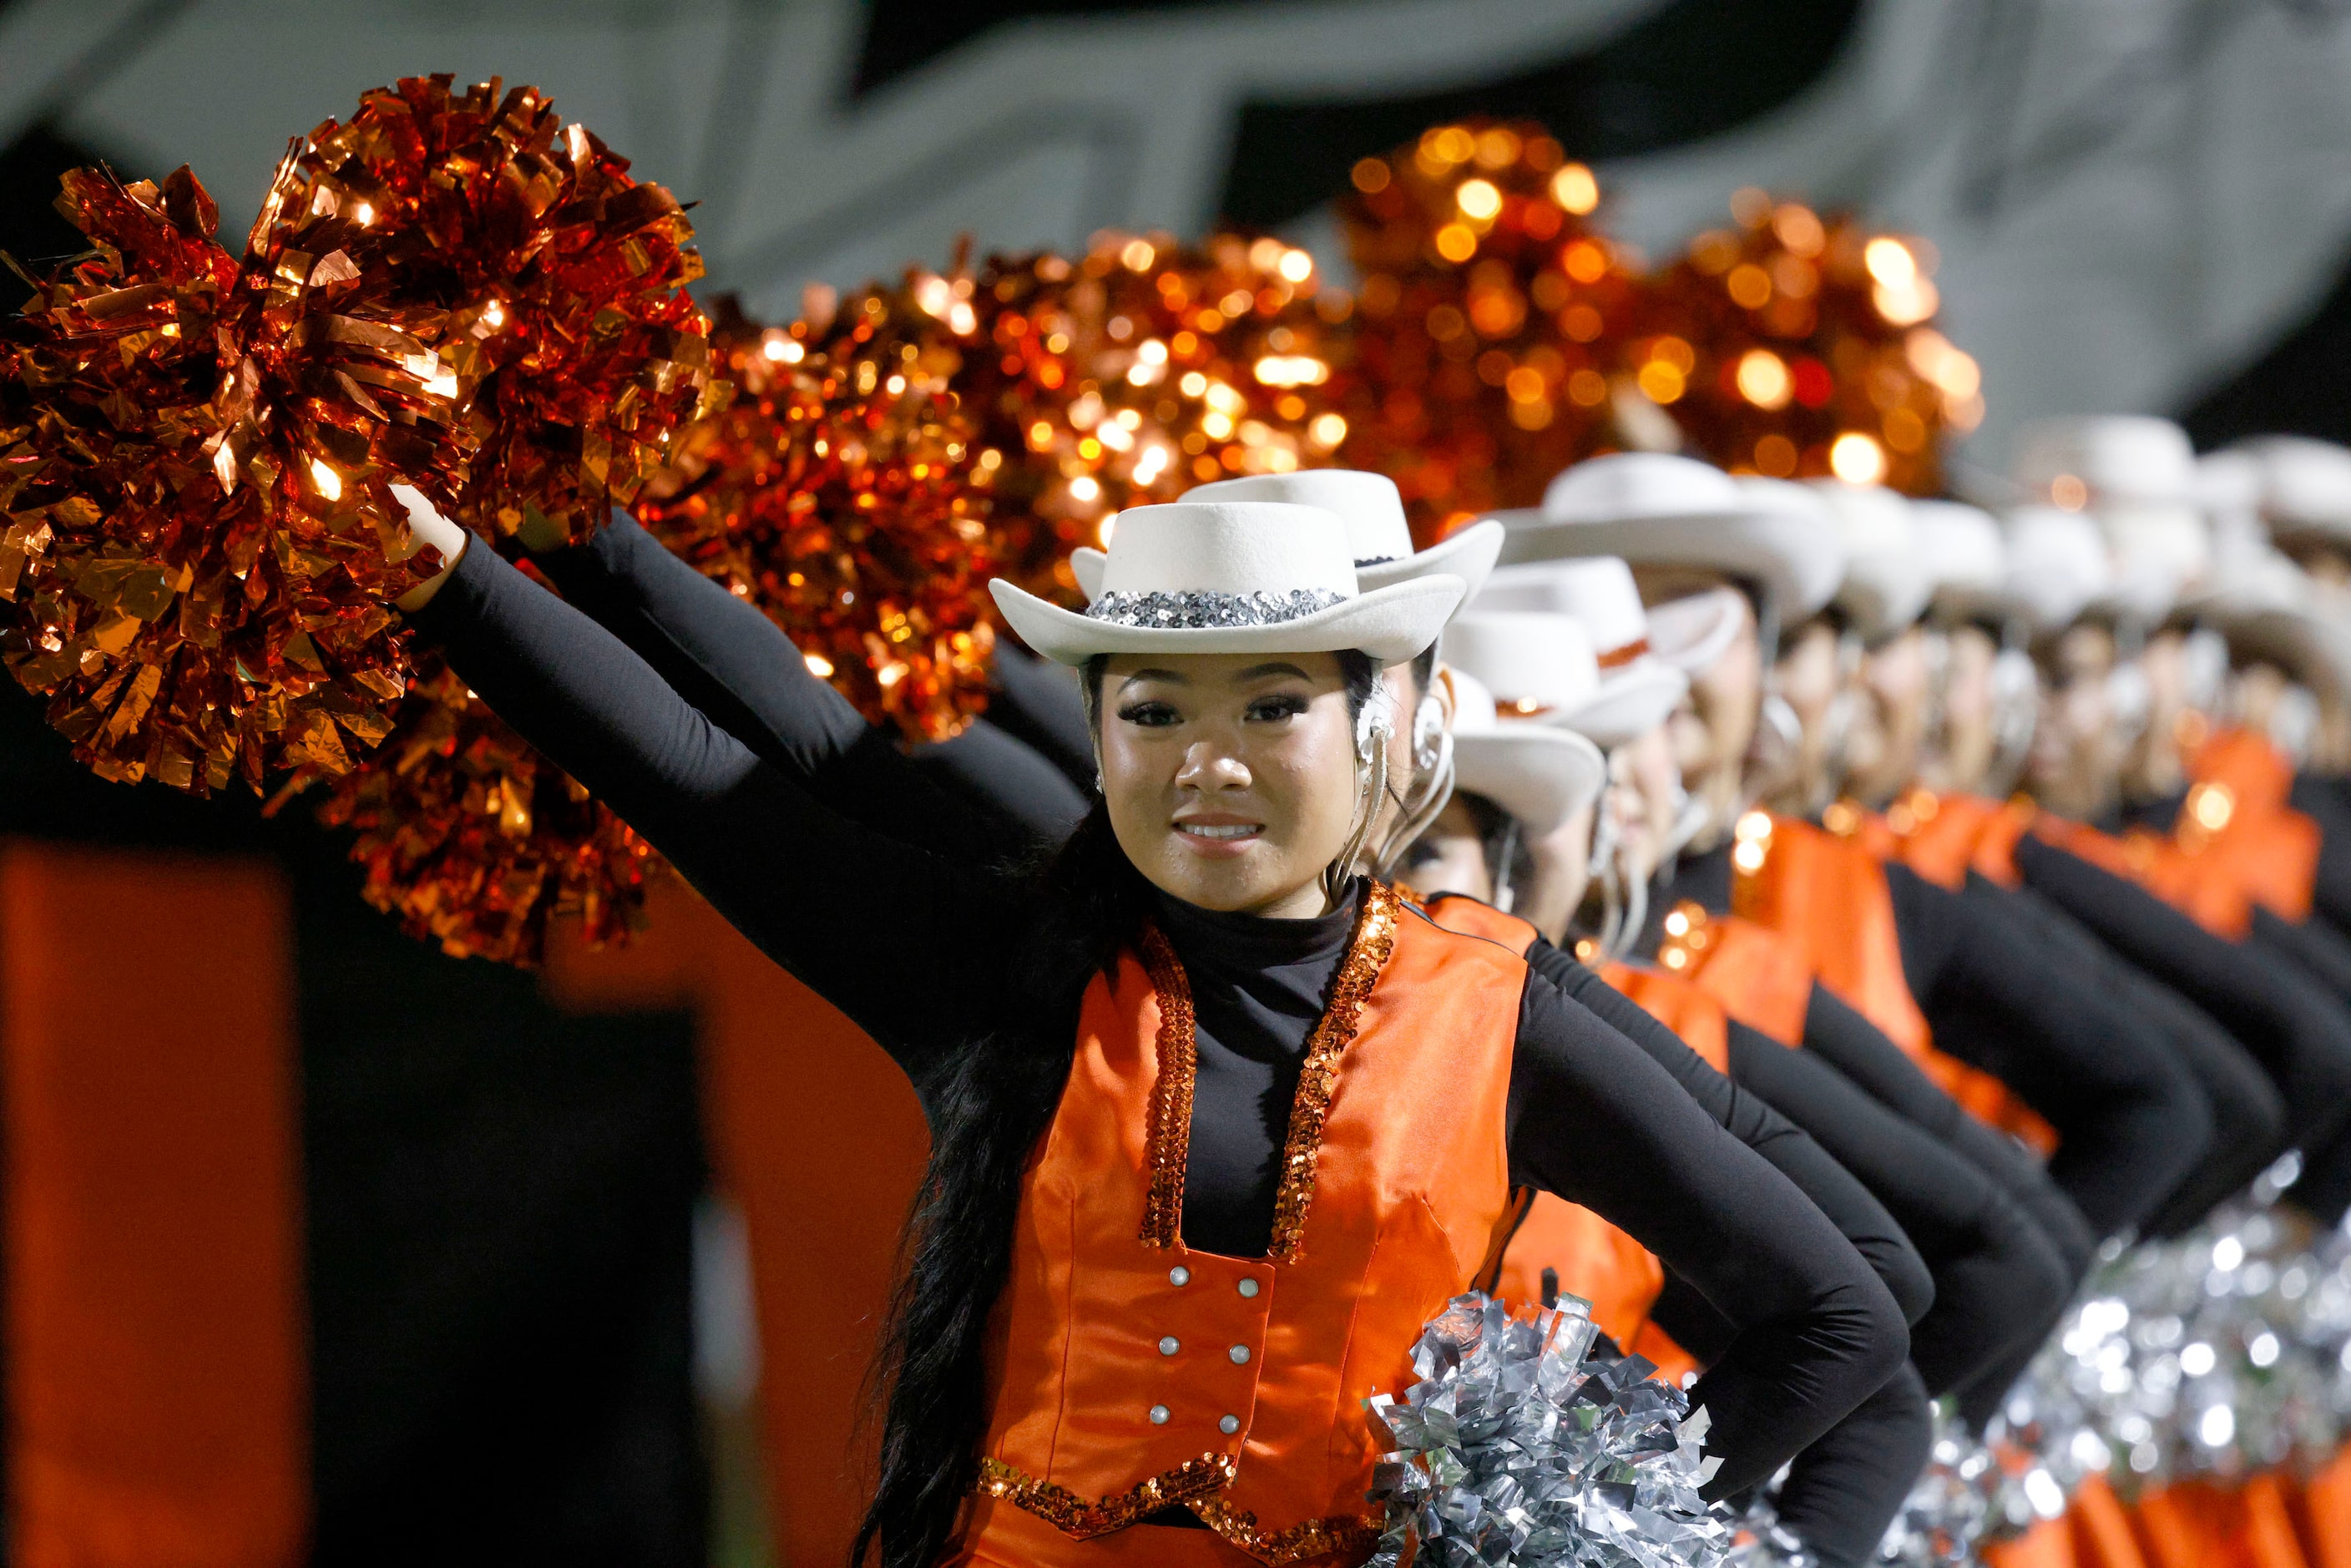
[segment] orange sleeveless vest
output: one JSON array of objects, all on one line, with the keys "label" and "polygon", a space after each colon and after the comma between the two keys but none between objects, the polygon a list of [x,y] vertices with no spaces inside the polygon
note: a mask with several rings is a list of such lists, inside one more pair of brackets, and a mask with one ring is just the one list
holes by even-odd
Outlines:
[{"label": "orange sleeveless vest", "polygon": [[[1980,1121],[2020,1136],[2045,1152],[2057,1146],[2055,1132],[1994,1077],[1937,1050],[1904,974],[1891,898],[1882,866],[1860,842],[1798,820],[1751,812],[1740,821],[1739,843],[1733,853],[1733,900],[1736,912],[1788,938],[1811,964],[1818,979],[1893,1040],[1950,1096]],[[1858,809],[1844,805],[1844,821],[1856,832],[1862,825]]]},{"label": "orange sleeveless vest", "polygon": [[1860,837],[1867,849],[1881,859],[1898,861],[1923,877],[1955,892],[1963,887],[1970,870],[2011,889],[2021,883],[2013,862],[2014,845],[2034,821],[2038,808],[2022,796],[2004,802],[1976,796],[1939,796],[1922,788],[1908,792],[1882,816],[1870,816]]},{"label": "orange sleeveless vest", "polygon": [[1695,901],[1683,901],[1667,915],[1658,962],[1669,973],[1689,981],[1733,1019],[1787,1046],[1801,1044],[1814,977],[1809,963],[1792,945],[1771,930],[1734,915],[1712,915]]},{"label": "orange sleeveless vest", "polygon": [[[1508,1301],[1531,1302],[1544,1299],[1546,1270],[1557,1291],[1588,1301],[1593,1322],[1623,1348],[1647,1357],[1673,1382],[1698,1369],[1695,1361],[1648,1317],[1666,1279],[1661,1262],[1633,1238],[1588,1209],[1547,1193],[1529,1193],[1523,1218],[1510,1231],[1493,1291]],[[1667,1025],[1719,1071],[1727,1071],[1728,1028],[1719,1009],[1675,977],[1611,962],[1597,969],[1603,979]],[[1429,908],[1432,917],[1450,929],[1482,937],[1524,954],[1540,935],[1530,923],[1464,895],[1443,896]]]},{"label": "orange sleeveless vest", "polygon": [[[1187,983],[1170,946],[1155,934],[1085,994],[1071,1076],[1023,1185],[1011,1274],[996,1310],[994,1403],[967,1553],[1038,1565],[1102,1562],[1073,1543],[1110,1533],[1172,1503],[1186,1506],[1223,1539],[1263,1563],[1289,1563],[1335,1552],[1368,1554],[1379,1528],[1364,1500],[1380,1448],[1361,1408],[1366,1396],[1409,1383],[1408,1353],[1424,1322],[1485,1271],[1510,1207],[1504,1114],[1526,965],[1501,946],[1448,933],[1375,884],[1309,1048],[1290,1119],[1270,1254],[1247,1260],[1186,1249],[1180,1228],[1195,1057]],[[1003,1508],[1048,1520],[1072,1551],[1040,1556],[1026,1525],[1020,1556],[990,1536]]]},{"label": "orange sleeveless vest", "polygon": [[2116,835],[2043,814],[2032,830],[2046,841],[2139,884],[2218,935],[2238,941],[2249,933],[2255,904],[2294,922],[2309,917],[2323,835],[2314,821],[2286,804],[2293,781],[2293,764],[2266,738],[2234,728],[2221,731],[2199,747],[2188,767],[2192,783],[2169,835],[2139,827]]}]

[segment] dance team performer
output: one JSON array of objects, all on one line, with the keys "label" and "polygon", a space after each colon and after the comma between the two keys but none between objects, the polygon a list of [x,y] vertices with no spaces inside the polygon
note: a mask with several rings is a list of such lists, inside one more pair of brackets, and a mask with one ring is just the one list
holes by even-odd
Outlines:
[{"label": "dance team performer", "polygon": [[[685,567],[624,520],[587,546],[538,558],[569,597],[639,648],[684,691],[729,685],[761,711],[749,743],[810,765],[818,789],[870,821],[884,822],[924,803],[873,763],[897,753],[862,739],[866,728],[835,693],[806,674],[771,622]],[[1910,1318],[1926,1312],[1934,1287],[1897,1225],[1813,1143],[1753,1097],[1742,1095],[1581,964],[1546,946],[1537,950],[1553,981],[1632,1035],[1721,1123],[1799,1184],[1869,1259]],[[1419,721],[1390,754],[1390,806],[1377,840],[1395,839],[1429,776],[1443,773],[1441,740],[1450,732],[1452,759],[1465,779],[1516,779],[1513,798],[1539,797],[1533,811],[1568,816],[1596,789],[1604,765],[1595,748],[1570,729],[1518,724],[1461,734],[1461,695],[1475,683],[1442,677],[1431,694],[1420,685],[1433,660],[1426,655],[1391,671],[1400,709],[1423,720],[1451,706],[1453,722],[1438,731]],[[1783,1521],[1816,1551],[1810,1521],[1831,1521],[1855,1553],[1865,1553],[1917,1466],[1920,1438],[1908,1430],[1890,1441],[1884,1413],[1896,1401],[1921,1427],[1924,1397],[1897,1377],[1807,1454],[1792,1475]],[[1541,1289],[1535,1271],[1516,1281],[1512,1270],[1547,1226],[1573,1239],[1569,1252],[1547,1255],[1565,1277],[1556,1287],[1594,1301],[1595,1318],[1632,1347],[1686,1367],[1687,1355],[1645,1319],[1665,1279],[1657,1260],[1597,1217],[1544,1195],[1520,1224],[1502,1276],[1504,1293],[1532,1300]],[[1481,580],[1493,555],[1493,530],[1414,555],[1393,484],[1372,475],[1318,473],[1207,487],[1191,494],[1322,501],[1345,518],[1362,570],[1392,580],[1447,569]],[[1685,1284],[1666,1312],[1687,1340],[1718,1354],[1736,1331]],[[1044,731],[1081,715],[1073,688],[1046,685],[1027,689],[1021,727]],[[856,758],[841,770],[855,786],[835,789],[817,758],[834,751]],[[1081,579],[1094,582],[1100,558],[1080,556]],[[945,852],[982,857],[943,834]],[[1552,833],[1545,841],[1571,847],[1573,835]],[[1527,767],[1528,754],[1550,758],[1550,766]],[[1667,678],[1667,699],[1679,692],[1678,677]]]},{"label": "dance team performer", "polygon": [[[1444,931],[1353,867],[1378,809],[1392,726],[1381,669],[1423,652],[1464,591],[1440,574],[1359,592],[1343,525],[1328,512],[1261,502],[1134,508],[1123,516],[1092,612],[1074,615],[999,586],[1007,617],[1035,648],[1084,671],[1104,788],[1088,820],[1042,877],[979,873],[857,825],[698,710],[619,641],[494,558],[443,534],[456,565],[408,603],[412,621],[504,715],[643,831],[729,918],[894,1052],[922,1093],[935,1130],[934,1182],[920,1228],[870,1531],[890,1562],[1290,1560],[1369,1551],[1364,1497],[1376,1448],[1356,1400],[1395,1379],[1418,1325],[1486,1264],[1515,1184],[1557,1191],[1619,1225],[1701,1287],[1738,1334],[1692,1393],[1713,1414],[1716,1495],[1753,1485],[1886,1381],[1907,1349],[1899,1309],[1850,1245],[1788,1182],[1708,1118],[1644,1053],[1499,947]],[[960,936],[925,956],[925,985],[880,952],[907,917]]]}]

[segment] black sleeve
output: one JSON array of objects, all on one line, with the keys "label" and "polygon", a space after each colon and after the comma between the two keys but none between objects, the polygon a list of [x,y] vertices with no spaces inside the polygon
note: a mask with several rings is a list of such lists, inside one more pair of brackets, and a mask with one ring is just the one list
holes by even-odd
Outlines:
[{"label": "black sleeve", "polygon": [[2096,1238],[2072,1201],[2057,1189],[2038,1160],[2018,1142],[1976,1120],[1935,1085],[1897,1046],[1855,1009],[1821,986],[1811,992],[1804,1026],[1804,1050],[1816,1052],[1850,1080],[1991,1175],[2032,1219],[2065,1261],[2070,1284],[2077,1284],[2087,1272],[2096,1247]]},{"label": "black sleeve", "polygon": [[2351,941],[2323,921],[2291,922],[2259,904],[2253,905],[2249,940],[2252,946],[2299,967],[2303,972],[2324,986],[2338,1000],[2351,999]]},{"label": "black sleeve", "polygon": [[2324,1144],[2351,1113],[2351,1013],[2308,979],[2263,962],[2258,954],[2213,934],[2137,884],[2028,834],[2016,845],[2015,864],[2025,883],[2072,915],[2120,956],[2179,992],[2217,1021],[2258,1061],[2283,1095],[2288,1143],[2307,1151]]},{"label": "black sleeve", "polygon": [[845,697],[810,672],[798,649],[767,615],[674,555],[637,524],[618,513],[585,543],[533,558],[569,601],[645,661],[679,695],[757,755],[788,771],[822,803],[866,825],[965,864],[985,865],[1018,858],[1039,846],[1030,809],[1002,810],[1002,797],[1021,795],[1019,786],[996,792],[967,789],[974,777],[1000,778],[1014,746],[1000,735],[917,752],[948,751],[930,765],[911,767],[893,737],[868,724]]},{"label": "black sleeve", "polygon": [[1874,1561],[1876,1550],[1928,1460],[1933,1438],[1929,1397],[1916,1367],[1905,1366],[1792,1463],[1776,1505],[1781,1522],[1816,1554],[1824,1568],[1859,1568]]},{"label": "black sleeve", "polygon": [[2290,805],[2314,820],[2321,831],[2321,844],[2314,893],[2314,911],[2339,933],[2351,937],[2351,782],[2338,778],[2305,774],[2297,776],[2290,794]]},{"label": "black sleeve", "polygon": [[[973,1017],[995,1006],[1016,935],[1033,916],[1010,885],[871,831],[827,807],[678,695],[653,669],[586,616],[485,549],[468,549],[431,603],[410,621],[504,719],[647,838],[737,930],[858,1023],[923,1087],[947,1055],[977,1034]],[[909,944],[906,933],[952,921],[958,940]]]},{"label": "black sleeve", "polygon": [[1641,1050],[1531,971],[1526,983],[1510,1090],[1510,1144],[1514,1179],[1583,1205],[1640,1241],[1737,1328],[1737,1336],[1692,1390],[1714,1418],[1708,1451],[1725,1460],[1707,1495],[1719,1498],[1765,1479],[1882,1385],[1907,1356],[1907,1333],[1895,1300],[1826,1218],[1786,1179],[1714,1122]]},{"label": "black sleeve", "polygon": [[[2034,944],[1985,904],[1928,881],[1899,862],[1886,867],[1907,978],[1941,1050],[1988,1072],[2010,1087],[2057,1130],[2061,1140],[2049,1173],[2103,1236],[2137,1228],[2197,1166],[2212,1138],[2213,1116],[2191,1074],[2168,1051],[2159,1035],[2120,1009],[2060,956]],[[1911,934],[1935,934],[1920,946],[1935,952],[1931,967],[1912,969]]]},{"label": "black sleeve", "polygon": [[2065,955],[2103,991],[2160,1035],[2173,1054],[2194,1076],[2212,1113],[2215,1131],[2203,1159],[2144,1224],[2143,1233],[2174,1238],[2201,1220],[2217,1203],[2241,1189],[2285,1149],[2283,1101],[2257,1061],[2217,1023],[2184,998],[2120,958],[2066,914],[2030,889],[2011,890],[1974,874],[1966,884],[1969,896],[1984,900],[2036,943]]},{"label": "black sleeve", "polygon": [[[1539,938],[1528,956],[1529,963],[1574,1001],[1629,1039],[1667,1071],[1714,1120],[1788,1177],[1823,1211],[1862,1255],[1894,1296],[1907,1322],[1917,1323],[1933,1304],[1934,1288],[1928,1267],[1899,1223],[1861,1183],[1790,1119],[1717,1071],[1655,1018],[1566,952]],[[1698,1348],[1677,1333],[1675,1337],[1695,1354]]]},{"label": "black sleeve", "polygon": [[1095,770],[1092,735],[1078,685],[1071,671],[1050,663],[1016,644],[1000,639],[993,656],[990,714],[1001,728],[1041,756],[1081,793],[1090,789]]},{"label": "black sleeve", "polygon": [[1911,1359],[1931,1394],[1939,1395],[1988,1365],[2023,1338],[2037,1345],[2063,1312],[2072,1285],[2064,1259],[1987,1173],[1867,1094],[1819,1058],[1744,1029],[1733,1031],[1730,1063],[1732,1077],[1802,1128],[1885,1204],[1927,1263],[1936,1290],[1931,1311],[1912,1325]]},{"label": "black sleeve", "polygon": [[1091,802],[1046,758],[984,717],[950,740],[914,747],[907,757],[913,766],[930,776],[944,789],[996,821],[1005,843],[1026,845],[1027,852],[1037,853],[1065,841],[1089,811]]}]

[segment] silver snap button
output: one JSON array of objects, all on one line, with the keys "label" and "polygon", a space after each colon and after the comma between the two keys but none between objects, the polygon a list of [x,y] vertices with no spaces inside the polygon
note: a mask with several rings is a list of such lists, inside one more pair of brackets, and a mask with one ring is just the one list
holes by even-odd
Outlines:
[{"label": "silver snap button", "polygon": [[1227,1414],[1221,1417],[1218,1424],[1219,1429],[1223,1434],[1229,1436],[1238,1432],[1240,1425],[1238,1417],[1231,1414]]},{"label": "silver snap button", "polygon": [[1234,1344],[1228,1351],[1229,1358],[1234,1364],[1247,1364],[1251,1358],[1251,1352],[1248,1346],[1241,1344]]},{"label": "silver snap button", "polygon": [[1191,1276],[1190,1270],[1186,1266],[1178,1265],[1170,1270],[1169,1278],[1171,1284],[1177,1287],[1182,1287],[1189,1283]]},{"label": "silver snap button", "polygon": [[1238,1281],[1238,1290],[1240,1296],[1250,1299],[1257,1297],[1260,1291],[1260,1283],[1253,1278],[1244,1278]]},{"label": "silver snap button", "polygon": [[1176,1354],[1180,1348],[1180,1342],[1175,1335],[1163,1336],[1158,1342],[1158,1351],[1164,1356],[1172,1356]]},{"label": "silver snap button", "polygon": [[1148,1411],[1148,1418],[1153,1425],[1165,1425],[1170,1418],[1171,1413],[1168,1406],[1162,1405],[1155,1405]]}]

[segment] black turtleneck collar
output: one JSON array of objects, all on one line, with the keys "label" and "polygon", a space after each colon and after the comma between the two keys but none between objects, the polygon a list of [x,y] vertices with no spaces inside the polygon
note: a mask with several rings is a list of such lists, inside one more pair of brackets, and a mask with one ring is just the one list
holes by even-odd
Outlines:
[{"label": "black turtleneck collar", "polygon": [[1284,918],[1206,909],[1161,892],[1155,894],[1155,918],[1188,967],[1207,967],[1227,971],[1307,964],[1343,953],[1352,935],[1361,903],[1363,883],[1356,880],[1339,906],[1325,914],[1308,918]]}]

